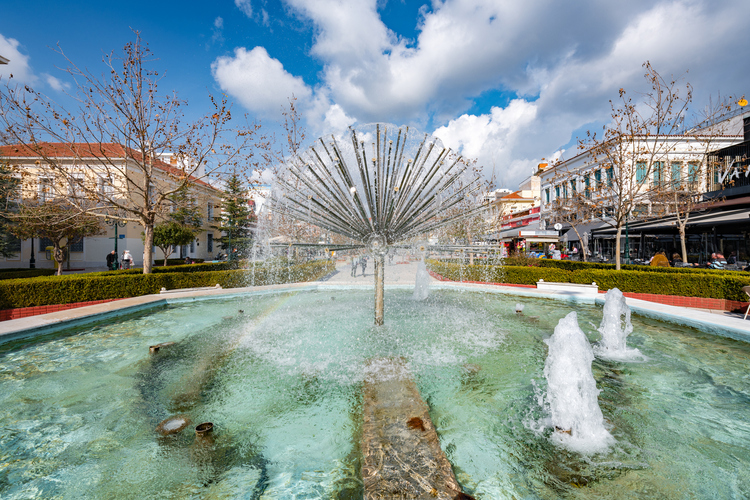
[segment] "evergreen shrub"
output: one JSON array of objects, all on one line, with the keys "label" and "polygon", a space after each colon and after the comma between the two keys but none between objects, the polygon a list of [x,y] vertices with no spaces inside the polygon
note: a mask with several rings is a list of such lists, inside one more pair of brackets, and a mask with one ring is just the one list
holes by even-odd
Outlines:
[{"label": "evergreen shrub", "polygon": [[692,271],[688,273],[680,273],[667,277],[663,273],[655,272],[648,266],[634,266],[618,271],[611,269],[586,268],[572,270],[541,266],[524,267],[518,266],[502,266],[462,265],[429,259],[426,264],[433,271],[448,279],[455,280],[534,285],[540,279],[549,282],[558,282],[584,284],[596,283],[601,291],[617,288],[624,292],[712,298],[740,301],[747,301],[747,296],[741,288],[750,284],[750,275],[746,273],[726,271],[718,273]]},{"label": "evergreen shrub", "polygon": [[32,278],[42,276],[51,276],[56,274],[56,269],[21,269],[15,268],[13,269],[8,269],[0,271],[0,280],[24,278]]},{"label": "evergreen shrub", "polygon": [[219,283],[223,288],[232,288],[296,282],[312,281],[331,272],[336,268],[332,261],[322,260],[282,268],[267,266],[258,266],[253,274],[249,270],[239,269],[203,271],[142,274],[123,271],[55,276],[0,281],[0,309],[4,309],[132,297],[157,293],[163,288],[174,289],[214,286]]}]

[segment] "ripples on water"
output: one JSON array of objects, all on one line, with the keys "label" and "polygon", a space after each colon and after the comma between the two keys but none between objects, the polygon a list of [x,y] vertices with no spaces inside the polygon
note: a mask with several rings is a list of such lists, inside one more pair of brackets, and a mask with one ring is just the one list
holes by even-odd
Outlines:
[{"label": "ripples on water", "polygon": [[[410,292],[396,290],[386,293],[386,326],[372,327],[372,294],[366,291],[280,293],[231,300],[195,302],[30,341],[5,344],[0,359],[0,497],[13,498],[362,498],[358,458],[362,381],[369,376],[389,377],[369,358],[404,357],[430,409],[444,448],[462,485],[480,499],[521,498],[739,498],[750,496],[750,399],[748,344],[637,317],[627,342],[648,357],[645,363],[594,360],[600,407],[616,443],[608,452],[591,456],[578,455],[551,444],[548,429],[533,430],[526,423],[543,417],[538,395],[544,388],[545,340],[572,307],[558,302],[523,300],[523,315],[515,314],[517,298],[435,290],[422,302],[414,301]],[[175,414],[188,415],[194,424],[177,435],[161,437],[153,431],[160,421]],[[601,308],[576,306],[580,324],[592,343],[600,339],[594,326],[601,321]],[[196,442],[191,428],[205,420],[216,424],[212,442]],[[147,346],[171,340],[175,345],[150,356]]]}]

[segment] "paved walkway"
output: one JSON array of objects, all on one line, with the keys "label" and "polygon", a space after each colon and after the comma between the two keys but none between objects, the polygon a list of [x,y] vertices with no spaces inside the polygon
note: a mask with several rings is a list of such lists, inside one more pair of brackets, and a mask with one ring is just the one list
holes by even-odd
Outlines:
[{"label": "paved walkway", "polygon": [[[323,282],[330,284],[363,285],[369,285],[374,287],[374,268],[373,259],[369,259],[364,276],[363,277],[361,267],[358,267],[355,278],[351,276],[351,266],[349,261],[344,262],[336,261],[336,272],[326,277]],[[394,259],[393,264],[389,264],[386,259],[385,272],[385,283],[391,285],[397,284],[404,285],[414,285],[418,266],[418,262],[397,261]],[[436,281],[432,277],[431,281]]]}]

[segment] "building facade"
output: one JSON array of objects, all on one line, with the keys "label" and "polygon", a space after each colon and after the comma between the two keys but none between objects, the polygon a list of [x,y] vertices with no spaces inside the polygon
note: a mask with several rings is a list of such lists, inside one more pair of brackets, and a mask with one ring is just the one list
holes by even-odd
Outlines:
[{"label": "building facade", "polygon": [[[10,165],[20,182],[20,201],[27,200],[43,201],[61,198],[71,200],[91,195],[92,191],[99,191],[104,197],[113,196],[136,203],[159,190],[167,190],[184,180],[184,170],[179,167],[177,158],[167,157],[168,162],[155,157],[149,165],[153,167],[149,186],[145,186],[143,175],[136,166],[137,153],[115,143],[79,144],[46,143],[37,153],[21,146],[13,145],[0,147],[0,160]],[[142,236],[144,229],[140,223],[118,219],[117,211],[104,209],[97,211],[102,218],[103,235],[84,238],[70,247],[68,260],[70,269],[93,269],[106,267],[105,258],[116,246],[119,259],[125,250],[129,250],[136,266],[143,266],[144,245]],[[187,257],[210,260],[219,252],[214,242],[221,234],[212,228],[220,214],[222,192],[201,179],[189,178],[187,195],[197,208],[202,220],[202,230],[193,242],[176,251],[171,257]],[[13,257],[0,259],[0,268],[28,267],[33,256],[36,268],[51,268],[56,267],[47,250],[49,242],[36,238],[18,243],[18,253]],[[166,220],[171,212],[167,202],[156,220]],[[164,256],[158,246],[153,253],[155,262],[163,261]],[[55,163],[57,171],[46,166],[50,161]],[[66,169],[65,175],[60,175],[60,168]]]}]

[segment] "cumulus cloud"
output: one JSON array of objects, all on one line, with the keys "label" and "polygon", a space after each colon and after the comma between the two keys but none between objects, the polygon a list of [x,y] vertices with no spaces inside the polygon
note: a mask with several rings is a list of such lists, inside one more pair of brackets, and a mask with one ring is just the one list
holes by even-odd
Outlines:
[{"label": "cumulus cloud", "polygon": [[[220,58],[214,64],[214,75],[218,83],[251,110],[276,113],[292,92],[300,99],[313,129],[341,128],[354,122],[384,121],[422,126],[437,123],[436,133],[448,145],[478,159],[486,169],[494,169],[512,188],[543,158],[555,154],[574,154],[575,132],[602,125],[609,118],[609,100],[617,97],[617,89],[624,87],[636,98],[645,88],[642,63],[648,59],[663,76],[682,75],[695,87],[695,104],[707,101],[708,95],[746,93],[747,89],[735,87],[750,80],[750,66],[741,63],[737,50],[750,44],[750,37],[742,22],[750,10],[746,0],[729,0],[719,3],[708,0],[635,0],[617,3],[586,0],[569,3],[544,0],[525,2],[502,2],[495,0],[447,0],[430,2],[413,21],[416,31],[407,38],[390,29],[380,16],[380,0],[285,0],[291,12],[312,23],[314,36],[309,54],[323,65],[319,80],[312,88],[261,49],[236,49],[234,57]],[[492,106],[488,112],[470,114],[466,112],[489,90],[511,97],[507,104]]]},{"label": "cumulus cloud", "polygon": [[[495,108],[487,115],[462,115],[435,131],[448,144],[479,160],[487,169],[492,165],[499,168],[500,176],[511,189],[528,174],[542,157],[571,156],[576,154],[574,131],[585,128],[598,129],[610,118],[609,99],[617,98],[617,89],[624,87],[637,102],[640,93],[648,90],[642,65],[648,59],[662,75],[668,78],[673,74],[683,84],[690,82],[695,89],[695,104],[706,102],[710,94],[729,91],[721,88],[727,82],[714,68],[725,68],[731,72],[743,71],[746,79],[750,73],[732,62],[731,40],[720,37],[703,38],[695,33],[715,33],[740,28],[732,25],[730,10],[716,12],[700,2],[664,2],[633,16],[610,41],[606,51],[582,54],[575,49],[543,65],[529,65],[524,74],[526,81],[516,87],[516,91],[535,95],[529,101],[537,109],[532,120],[528,114],[507,113],[519,104],[515,100],[502,110]],[[560,147],[569,143],[571,147],[566,151],[559,151]]]},{"label": "cumulus cloud", "polygon": [[12,74],[15,80],[20,83],[33,83],[38,79],[33,73],[29,64],[29,57],[20,52],[19,48],[20,44],[18,41],[12,38],[7,38],[0,34],[0,55],[9,60],[8,65],[0,65],[0,77],[6,79]]},{"label": "cumulus cloud", "polygon": [[311,90],[300,77],[295,76],[286,71],[280,61],[270,57],[264,47],[256,47],[249,51],[241,47],[234,50],[234,56],[226,56],[218,58],[211,67],[214,78],[223,90],[235,97],[247,109],[261,115],[277,117],[281,108],[288,104],[288,99],[293,95],[304,101],[308,100],[312,94]]},{"label": "cumulus cloud", "polygon": [[309,133],[316,134],[341,131],[356,121],[345,112],[341,106],[333,104],[322,89],[315,90],[306,84],[303,79],[288,72],[279,60],[271,57],[263,47],[256,47],[249,51],[244,48],[237,48],[232,56],[219,57],[212,65],[213,76],[223,90],[234,97],[247,109],[261,116],[278,120],[281,110],[287,108],[291,97],[297,98],[297,107],[307,124]]}]

